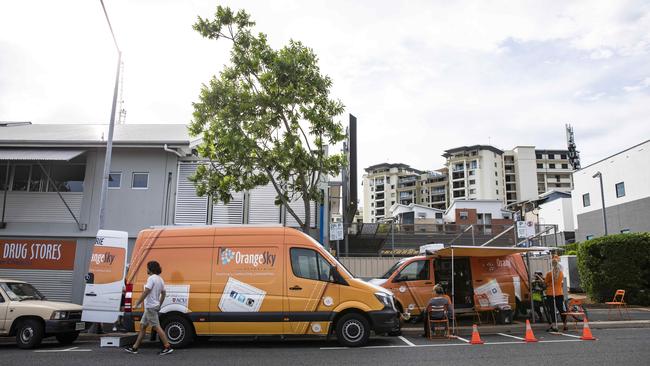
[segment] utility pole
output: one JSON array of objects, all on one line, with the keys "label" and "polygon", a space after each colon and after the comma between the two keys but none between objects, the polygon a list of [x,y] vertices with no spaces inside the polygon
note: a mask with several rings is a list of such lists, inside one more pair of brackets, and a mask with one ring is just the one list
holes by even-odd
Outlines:
[{"label": "utility pole", "polygon": [[115,121],[118,92],[121,66],[121,51],[117,43],[103,0],[100,0],[116,49],[118,53],[117,67],[111,112],[111,116],[106,147],[105,159],[102,176],[102,187],[100,197],[99,214],[98,229],[103,229],[105,225],[105,214],[108,188],[112,153],[113,137]]},{"label": "utility pole", "polygon": [[608,234],[605,203],[604,194],[602,175],[603,174],[599,171],[592,176],[594,178],[599,178],[602,207],[602,208],[604,227],[604,233],[606,237]]}]

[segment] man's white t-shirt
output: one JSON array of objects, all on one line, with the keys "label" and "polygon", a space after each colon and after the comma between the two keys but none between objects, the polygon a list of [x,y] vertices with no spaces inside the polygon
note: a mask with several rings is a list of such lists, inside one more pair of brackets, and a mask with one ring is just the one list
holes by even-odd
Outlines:
[{"label": "man's white t-shirt", "polygon": [[145,289],[150,289],[150,292],[144,301],[144,305],[145,309],[152,308],[156,308],[160,306],[160,297],[161,293],[164,289],[165,285],[163,279],[158,275],[154,274],[149,276],[147,281],[145,285]]}]

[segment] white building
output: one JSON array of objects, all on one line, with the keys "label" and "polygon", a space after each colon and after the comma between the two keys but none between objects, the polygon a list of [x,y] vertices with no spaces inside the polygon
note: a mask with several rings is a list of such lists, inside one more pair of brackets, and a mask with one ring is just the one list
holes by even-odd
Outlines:
[{"label": "white building", "polygon": [[409,192],[403,189],[401,191],[402,197],[398,197],[398,187],[405,188],[412,183],[413,189],[411,197],[411,203],[415,201],[416,181],[418,176],[424,173],[405,164],[395,164],[383,163],[367,167],[362,179],[363,191],[363,222],[372,223],[390,216],[388,214],[388,209],[399,200],[407,202],[407,196]]},{"label": "white building", "polygon": [[443,220],[444,210],[429,207],[413,203],[406,205],[396,203],[390,207],[390,216],[396,219],[399,223],[406,224],[442,224]]},{"label": "white building", "polygon": [[597,173],[602,177],[602,192],[604,197],[608,234],[613,234],[631,232],[645,232],[650,231],[650,139],[646,141],[580,169],[573,174],[574,188],[572,194],[572,202],[574,218],[576,226],[576,241],[581,241],[603,235],[605,231],[603,216],[600,180]]},{"label": "white building", "polygon": [[547,232],[544,236],[551,236],[556,235],[556,239],[552,242],[560,244],[566,244],[574,242],[575,238],[574,227],[575,229],[571,194],[565,192],[551,191],[541,195],[538,201],[537,216],[537,222],[545,229],[551,225],[555,226],[555,230]]}]

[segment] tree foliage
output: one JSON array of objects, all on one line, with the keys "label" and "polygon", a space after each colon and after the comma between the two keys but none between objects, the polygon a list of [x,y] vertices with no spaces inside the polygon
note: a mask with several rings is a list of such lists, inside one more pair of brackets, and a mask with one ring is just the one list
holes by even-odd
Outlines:
[{"label": "tree foliage", "polygon": [[[198,18],[193,28],[206,38],[213,40],[225,40],[231,43],[230,63],[206,85],[202,86],[198,102],[194,103],[193,119],[190,125],[190,134],[204,137],[198,151],[200,155],[209,159],[211,164],[200,167],[192,178],[200,195],[210,195],[220,201],[229,202],[232,193],[250,189],[271,182],[277,191],[276,204],[282,204],[305,230],[310,224],[309,202],[321,199],[318,184],[323,176],[338,174],[344,163],[343,154],[326,154],[327,145],[336,144],[345,138],[343,126],[334,118],[343,113],[344,108],[341,101],[330,99],[331,79],[320,71],[317,57],[313,50],[294,40],[277,50],[270,46],[264,33],[253,34],[252,28],[255,24],[247,13],[241,10],[236,13],[227,7],[218,6],[213,19]],[[301,219],[287,203],[302,199],[305,207],[305,220]]]}]

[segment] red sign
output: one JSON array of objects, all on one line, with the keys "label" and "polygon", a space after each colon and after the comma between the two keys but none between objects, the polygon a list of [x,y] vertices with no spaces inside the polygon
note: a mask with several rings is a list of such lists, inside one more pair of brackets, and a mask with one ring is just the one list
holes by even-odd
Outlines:
[{"label": "red sign", "polygon": [[72,240],[63,240],[17,239],[13,238],[5,239],[0,238],[0,268],[15,269],[59,270],[73,270],[75,257],[76,245],[76,241]]}]

